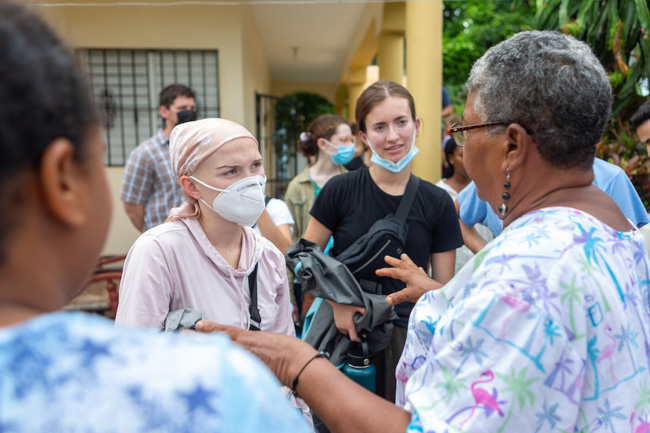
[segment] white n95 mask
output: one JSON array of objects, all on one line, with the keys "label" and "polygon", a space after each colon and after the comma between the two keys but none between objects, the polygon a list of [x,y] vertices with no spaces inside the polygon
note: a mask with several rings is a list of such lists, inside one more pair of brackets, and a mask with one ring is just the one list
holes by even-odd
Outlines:
[{"label": "white n95 mask", "polygon": [[209,185],[192,176],[188,176],[193,180],[210,189],[221,193],[214,200],[211,206],[201,198],[200,200],[208,207],[225,219],[242,226],[252,227],[257,221],[259,217],[265,208],[264,192],[266,180],[266,177],[256,175],[242,179],[234,183],[225,189],[216,188]]}]

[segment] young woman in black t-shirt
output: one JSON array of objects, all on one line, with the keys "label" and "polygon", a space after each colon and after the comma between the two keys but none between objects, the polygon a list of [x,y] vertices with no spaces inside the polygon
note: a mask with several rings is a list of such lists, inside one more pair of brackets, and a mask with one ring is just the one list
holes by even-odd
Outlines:
[{"label": "young woman in black t-shirt", "polygon": [[[403,86],[393,82],[378,81],[364,91],[357,102],[356,113],[360,139],[372,149],[371,166],[339,176],[324,186],[311,211],[311,217],[304,237],[324,248],[330,236],[334,236],[334,257],[367,232],[373,223],[391,213],[395,213],[410,177],[410,163],[418,152],[414,142],[420,126],[420,119],[416,117],[413,98]],[[409,230],[405,251],[420,268],[427,269],[430,265],[433,278],[443,284],[454,276],[455,249],[463,244],[453,203],[446,193],[422,179],[407,219]],[[393,343],[386,352],[386,384],[381,384],[383,374],[378,371],[378,393],[390,399],[394,396],[395,382],[394,371],[405,341],[408,316],[417,297],[411,296],[406,303],[395,306],[398,316],[393,333]],[[360,341],[352,317],[357,313],[366,314],[365,309],[355,306],[338,304],[328,301],[332,305],[337,329],[354,341]],[[386,296],[404,288],[404,283],[387,278],[383,285]]]}]

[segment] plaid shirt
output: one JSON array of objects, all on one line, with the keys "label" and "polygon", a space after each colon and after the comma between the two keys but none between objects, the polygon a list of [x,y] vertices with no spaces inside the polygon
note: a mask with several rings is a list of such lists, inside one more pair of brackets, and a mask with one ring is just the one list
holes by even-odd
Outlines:
[{"label": "plaid shirt", "polygon": [[143,231],[163,223],[167,218],[171,208],[180,206],[185,200],[182,192],[182,188],[173,177],[169,154],[169,142],[165,138],[163,130],[159,129],[154,136],[138,145],[130,154],[125,167],[121,188],[121,198],[124,203],[144,205],[144,222]]}]

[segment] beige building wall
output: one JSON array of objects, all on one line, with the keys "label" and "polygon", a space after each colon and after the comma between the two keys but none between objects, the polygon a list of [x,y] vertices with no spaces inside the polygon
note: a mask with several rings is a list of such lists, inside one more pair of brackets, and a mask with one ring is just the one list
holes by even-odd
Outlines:
[{"label": "beige building wall", "polygon": [[72,45],[83,48],[158,49],[215,49],[219,51],[219,72],[222,116],[243,124],[248,128],[254,128],[254,114],[247,117],[246,112],[254,113],[254,87],[266,87],[261,92],[270,90],[270,77],[268,63],[262,48],[261,41],[248,6],[198,6],[187,5],[176,7],[117,6],[113,7],[43,7],[39,10],[45,17]]},{"label": "beige building wall", "polygon": [[[267,94],[271,93],[272,86],[270,70],[260,35],[257,28],[251,9],[247,6],[238,7],[242,12],[241,22],[242,44],[241,48],[242,58],[241,72],[243,79],[243,116],[242,123],[255,135],[256,120],[255,116],[256,112],[256,108],[255,93]],[[223,91],[227,84],[222,81],[221,86]]]},{"label": "beige building wall", "polygon": [[108,235],[103,250],[102,255],[117,255],[127,253],[130,247],[140,234],[130,221],[123,209],[122,203],[119,198],[123,167],[107,167],[106,172],[108,179],[112,201],[112,217]]},{"label": "beige building wall", "polygon": [[[38,7],[38,11],[71,45],[82,48],[149,49],[216,49],[219,53],[219,73],[221,116],[245,125],[250,131],[255,132],[255,92],[266,93],[271,92],[271,80],[268,64],[259,33],[249,6],[207,5],[184,5],[167,7],[131,6],[96,7],[91,6],[73,7],[60,6],[50,7]],[[139,234],[125,215],[119,196],[120,185],[123,172],[123,167],[106,167],[113,200],[113,217],[107,241],[104,250],[104,254],[126,253]],[[51,0],[48,4],[63,3],[63,0]]]}]

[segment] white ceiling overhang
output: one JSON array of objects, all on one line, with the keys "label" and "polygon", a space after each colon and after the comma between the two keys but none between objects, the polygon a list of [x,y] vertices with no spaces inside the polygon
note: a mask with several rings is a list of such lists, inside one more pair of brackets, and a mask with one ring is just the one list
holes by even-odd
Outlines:
[{"label": "white ceiling overhang", "polygon": [[286,2],[282,4],[256,4],[251,7],[260,33],[269,64],[272,81],[300,81],[339,82],[346,68],[350,53],[357,48],[352,46],[360,29],[360,25],[363,21],[366,3],[346,3],[336,2],[307,4],[296,2]]}]

